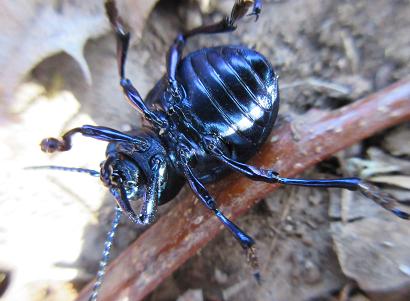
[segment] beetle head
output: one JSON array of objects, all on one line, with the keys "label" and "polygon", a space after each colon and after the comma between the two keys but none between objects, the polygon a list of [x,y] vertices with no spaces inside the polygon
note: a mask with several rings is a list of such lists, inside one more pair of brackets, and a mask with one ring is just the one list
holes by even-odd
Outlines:
[{"label": "beetle head", "polygon": [[141,197],[143,193],[145,184],[143,173],[136,163],[131,159],[118,154],[116,156],[108,155],[106,160],[101,163],[101,167],[100,178],[104,185],[109,188],[111,193],[114,195],[119,195],[121,190],[125,191],[127,200],[135,200]]}]

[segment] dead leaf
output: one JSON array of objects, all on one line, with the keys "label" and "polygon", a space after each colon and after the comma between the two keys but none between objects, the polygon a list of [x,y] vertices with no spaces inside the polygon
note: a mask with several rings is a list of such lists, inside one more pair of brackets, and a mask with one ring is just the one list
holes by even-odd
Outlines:
[{"label": "dead leaf", "polygon": [[202,301],[204,300],[203,293],[201,289],[188,289],[188,290],[178,297],[177,301]]},{"label": "dead leaf", "polygon": [[361,178],[368,178],[377,174],[383,174],[390,173],[394,172],[404,174],[410,174],[410,161],[396,158],[385,153],[376,147],[372,147],[367,150],[368,160],[359,158],[351,158],[347,160],[348,168],[354,171],[355,174],[359,174]]},{"label": "dead leaf", "polygon": [[153,8],[155,4],[159,0],[116,0],[120,16],[125,21],[129,28],[132,33],[132,38],[135,42],[135,39],[140,39],[141,35],[146,19]]},{"label": "dead leaf", "polygon": [[[0,67],[2,71],[0,77],[0,98],[10,101],[17,86],[24,76],[34,67],[46,58],[58,53],[64,52],[71,56],[80,66],[86,81],[91,83],[91,74],[82,50],[89,39],[94,39],[110,31],[109,24],[104,11],[103,1],[99,0],[82,1],[78,0],[67,1],[61,0],[33,0],[29,1],[18,0],[14,1],[0,1],[0,26],[1,30],[0,39],[1,48],[0,57]],[[139,37],[147,16],[157,0],[121,0],[118,4],[122,11],[128,12],[133,35]]]},{"label": "dead leaf", "polygon": [[356,280],[361,289],[370,295],[372,300],[409,300],[410,292],[410,276],[403,272],[403,268],[410,266],[410,259],[409,254],[410,242],[408,239],[410,232],[407,222],[395,220],[391,222],[394,217],[387,216],[386,219],[376,218],[368,218],[345,224],[338,222],[331,225],[332,232],[335,248],[342,270],[347,276]]},{"label": "dead leaf", "polygon": [[382,144],[384,148],[388,150],[392,154],[397,156],[404,155],[410,155],[410,127],[408,123],[399,127],[394,130],[388,135],[387,135]]},{"label": "dead leaf", "polygon": [[378,176],[370,178],[370,181],[378,183],[382,183],[389,184],[400,187],[408,189],[410,189],[410,176],[394,175],[390,175],[392,176]]}]

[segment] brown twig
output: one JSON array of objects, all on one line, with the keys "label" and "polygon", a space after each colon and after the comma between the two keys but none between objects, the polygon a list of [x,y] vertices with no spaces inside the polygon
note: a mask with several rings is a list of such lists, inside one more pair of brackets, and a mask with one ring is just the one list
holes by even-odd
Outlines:
[{"label": "brown twig", "polygon": [[[250,163],[265,168],[273,168],[285,176],[294,176],[338,151],[391,126],[410,119],[410,80],[405,80],[394,84],[381,91],[338,110],[329,112],[314,111],[307,114],[300,120],[293,122],[293,129],[297,129],[300,140],[294,141],[290,123],[285,123],[275,129],[270,139]],[[144,233],[109,266],[100,295],[100,301],[115,300],[140,300],[147,295],[160,283],[215,236],[222,228],[221,224],[190,194],[179,202],[155,224]],[[220,209],[230,218],[234,219],[245,212],[262,198],[277,188],[277,185],[253,181],[237,175],[231,175],[210,188],[220,205]],[[90,293],[90,285],[81,292],[78,300],[86,300]]]}]

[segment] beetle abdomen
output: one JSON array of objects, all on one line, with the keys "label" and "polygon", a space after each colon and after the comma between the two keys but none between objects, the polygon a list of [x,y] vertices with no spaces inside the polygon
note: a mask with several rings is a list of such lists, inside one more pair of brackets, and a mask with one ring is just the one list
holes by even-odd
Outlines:
[{"label": "beetle abdomen", "polygon": [[191,121],[196,129],[205,134],[215,134],[223,139],[237,154],[237,159],[246,160],[252,156],[265,140],[269,134],[276,118],[279,104],[278,85],[277,77],[268,61],[260,54],[255,51],[239,46],[222,46],[213,48],[207,48],[188,54],[179,65],[177,76],[178,80],[184,88],[187,95],[187,101],[184,101],[184,111],[191,116]]}]

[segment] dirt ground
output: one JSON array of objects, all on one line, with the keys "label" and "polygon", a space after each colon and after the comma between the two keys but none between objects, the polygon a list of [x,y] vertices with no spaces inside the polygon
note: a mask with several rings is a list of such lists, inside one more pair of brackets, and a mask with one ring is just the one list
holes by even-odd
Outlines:
[{"label": "dirt ground", "polygon": [[[355,193],[301,188],[282,188],[261,202],[247,214],[236,221],[239,226],[256,239],[262,279],[261,285],[256,283],[247,264],[242,250],[226,230],[181,267],[149,296],[145,301],[256,300],[355,300],[410,300],[410,232],[408,223],[398,220]],[[237,30],[230,34],[194,37],[187,45],[186,53],[202,47],[230,44],[242,44],[255,49],[268,58],[280,76],[281,118],[295,118],[313,108],[327,110],[339,108],[409,75],[410,45],[410,0],[382,1],[283,0],[279,1],[265,1],[260,19],[256,22],[251,18],[239,22]],[[55,113],[46,126],[37,130],[39,137],[55,135],[71,127],[90,122],[119,129],[127,129],[138,125],[138,115],[123,101],[117,82],[114,38],[112,34],[87,42],[84,54],[90,68],[93,82],[91,86],[86,83],[80,69],[69,56],[61,54],[48,58],[33,70],[27,80],[43,87],[47,96],[67,90],[79,102],[79,108],[72,109],[56,129],[52,124],[59,115],[58,103],[35,100],[26,107],[41,103],[41,110],[48,105],[54,107]],[[113,200],[102,188],[72,175],[47,175],[47,180],[54,185],[49,192],[42,172],[42,184],[33,200],[39,202],[50,195],[64,202],[65,213],[51,214],[57,219],[67,218],[66,224],[73,223],[72,217],[85,218],[83,231],[75,234],[82,242],[77,253],[68,255],[64,260],[56,258],[54,265],[58,268],[72,270],[77,273],[51,278],[43,275],[34,286],[39,292],[31,300],[71,300],[79,289],[95,274],[113,209]],[[146,95],[165,71],[165,52],[178,31],[219,19],[230,11],[233,1],[160,1],[151,14],[139,42],[135,40],[129,52],[127,72],[142,95]],[[410,124],[408,123],[381,133],[334,156],[303,175],[312,178],[356,175],[374,179],[406,205],[410,204]],[[53,156],[52,164],[94,167],[103,159],[104,146],[94,147],[92,142],[70,155]],[[123,219],[114,247],[113,258],[138,236],[140,231]],[[69,203],[74,198],[85,213],[68,218],[65,214],[76,214]],[[79,158],[82,150],[89,151],[88,157]],[[29,163],[22,160],[21,165],[37,165],[38,161]],[[102,203],[90,203],[93,198],[100,198]],[[40,159],[42,164],[51,164],[47,159]],[[8,294],[10,301],[19,299]],[[55,200],[45,204],[55,206]],[[24,126],[31,126],[27,118]],[[50,245],[46,238],[42,245]],[[63,282],[71,278],[71,285]],[[55,237],[69,235],[65,232]],[[161,210],[168,210],[172,203]],[[9,139],[5,133],[2,139]]]}]

